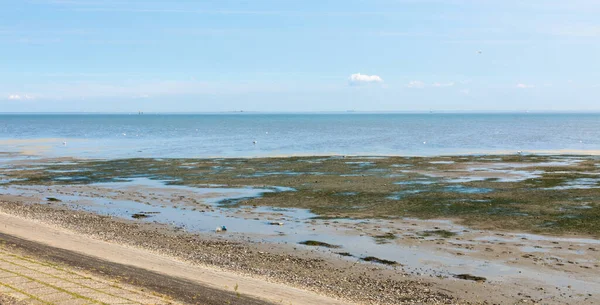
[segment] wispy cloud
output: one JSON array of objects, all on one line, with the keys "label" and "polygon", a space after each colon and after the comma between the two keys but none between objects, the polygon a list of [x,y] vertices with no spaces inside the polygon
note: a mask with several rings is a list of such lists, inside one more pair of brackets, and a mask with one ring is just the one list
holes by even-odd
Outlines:
[{"label": "wispy cloud", "polygon": [[368,84],[373,83],[379,83],[383,82],[383,80],[380,76],[376,75],[369,75],[358,73],[357,73],[350,75],[350,76],[348,80],[350,85],[352,86]]},{"label": "wispy cloud", "polygon": [[88,34],[84,29],[64,29],[42,28],[34,28],[26,26],[17,26],[15,27],[0,28],[0,43],[34,45],[40,45],[60,43],[75,37],[81,38]]},{"label": "wispy cloud", "polygon": [[420,89],[425,88],[425,83],[421,81],[415,80],[414,81],[410,81],[406,86],[409,88],[411,88]]},{"label": "wispy cloud", "polygon": [[386,31],[383,31],[375,33],[377,36],[386,37],[419,37],[432,36],[434,35],[430,33],[418,32],[398,32]]},{"label": "wispy cloud", "polygon": [[441,88],[454,87],[457,83],[452,81],[448,82],[438,82],[428,83],[418,80],[414,80],[405,85],[407,86],[406,87],[415,89],[432,88]]},{"label": "wispy cloud", "polygon": [[[6,94],[4,99],[11,100],[71,100],[105,98],[142,99],[189,96],[203,96],[207,95],[216,96],[262,93],[266,94],[302,91],[307,88],[295,83],[273,82],[214,82],[192,81],[134,81],[118,82],[66,81],[60,82],[28,85],[28,94]],[[325,91],[337,89],[322,85],[311,86],[312,89]],[[3,99],[1,94],[0,99]]]},{"label": "wispy cloud", "polygon": [[9,100],[31,100],[35,99],[34,96],[33,96],[29,94],[11,94],[7,96],[8,101]]},{"label": "wispy cloud", "polygon": [[[376,16],[393,14],[393,12],[381,11],[309,11],[279,10],[275,9],[269,10],[260,9],[254,10],[235,10],[218,8],[198,8],[201,2],[195,3],[194,1],[188,2],[154,1],[146,1],[137,3],[130,1],[92,1],[60,0],[33,0],[34,3],[53,5],[65,10],[85,12],[118,12],[141,13],[162,13],[185,14],[243,15],[305,16],[367,16],[371,15]],[[200,5],[203,7],[207,5]]]},{"label": "wispy cloud", "polygon": [[443,83],[436,82],[431,85],[434,87],[451,87],[455,85],[455,84],[456,83],[452,82]]},{"label": "wispy cloud", "polygon": [[536,86],[527,84],[520,83],[516,85],[517,88],[522,89],[534,88]]},{"label": "wispy cloud", "polygon": [[580,24],[571,24],[558,26],[554,26],[549,29],[550,34],[560,36],[577,37],[581,38],[592,37],[600,37],[600,24],[584,24],[578,23]]}]

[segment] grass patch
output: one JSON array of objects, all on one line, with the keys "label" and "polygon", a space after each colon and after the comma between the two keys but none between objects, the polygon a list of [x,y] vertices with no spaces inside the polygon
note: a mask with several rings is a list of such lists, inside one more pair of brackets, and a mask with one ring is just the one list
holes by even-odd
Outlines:
[{"label": "grass patch", "polygon": [[59,199],[54,197],[48,197],[45,199],[49,202],[61,202],[63,201]]}]

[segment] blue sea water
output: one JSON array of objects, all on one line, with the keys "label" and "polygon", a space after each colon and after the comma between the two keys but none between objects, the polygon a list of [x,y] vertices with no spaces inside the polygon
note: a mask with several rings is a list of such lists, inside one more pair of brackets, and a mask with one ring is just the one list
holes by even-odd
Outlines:
[{"label": "blue sea water", "polygon": [[47,156],[65,156],[99,158],[148,157],[247,157],[293,155],[328,155],[335,154],[358,155],[437,155],[527,152],[571,152],[600,151],[600,114],[533,114],[529,113],[509,114],[449,114],[438,113],[416,114],[379,113],[297,114],[279,114],[238,113],[234,114],[159,114],[127,115],[79,114],[0,114],[0,152],[14,151]]}]

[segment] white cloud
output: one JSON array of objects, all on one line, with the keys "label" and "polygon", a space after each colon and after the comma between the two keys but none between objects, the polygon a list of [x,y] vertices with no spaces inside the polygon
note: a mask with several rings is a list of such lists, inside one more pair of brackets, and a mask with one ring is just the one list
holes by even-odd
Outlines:
[{"label": "white cloud", "polygon": [[464,95],[470,95],[470,89],[463,89],[458,92]]},{"label": "white cloud", "polygon": [[379,83],[383,82],[383,80],[380,76],[376,75],[369,75],[358,73],[356,73],[349,76],[349,84],[352,85],[357,85],[373,83]]},{"label": "white cloud", "polygon": [[558,26],[550,29],[550,33],[559,36],[578,37],[582,38],[593,37],[600,37],[600,26],[593,24],[572,24],[568,25]]},{"label": "white cloud", "polygon": [[424,83],[421,81],[410,81],[407,85],[407,87],[412,88],[414,88],[421,89],[425,87],[425,83]]},{"label": "white cloud", "polygon": [[455,85],[455,83],[454,82],[442,83],[437,82],[432,85],[435,87],[451,87]]},{"label": "white cloud", "polygon": [[534,88],[534,86],[533,85],[529,85],[521,83],[520,83],[516,85],[517,88],[522,89]]},{"label": "white cloud", "polygon": [[21,95],[19,94],[12,94],[8,96],[9,101],[10,100],[30,100],[34,99],[34,97],[28,94]]}]

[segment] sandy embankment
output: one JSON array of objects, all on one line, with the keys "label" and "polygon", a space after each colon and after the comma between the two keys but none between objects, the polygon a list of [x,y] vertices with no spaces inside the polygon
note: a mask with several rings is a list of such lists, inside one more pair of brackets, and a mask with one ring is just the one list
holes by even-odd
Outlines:
[{"label": "sandy embankment", "polygon": [[194,266],[138,249],[87,238],[70,232],[16,216],[0,213],[0,232],[51,246],[95,257],[115,263],[129,265],[165,274],[171,276],[187,279],[208,287],[233,291],[235,285],[238,285],[241,294],[271,302],[294,303],[301,299],[303,304],[348,304],[344,302],[322,296],[312,292],[306,291],[280,284],[272,283],[236,274],[222,270],[199,266]]}]

